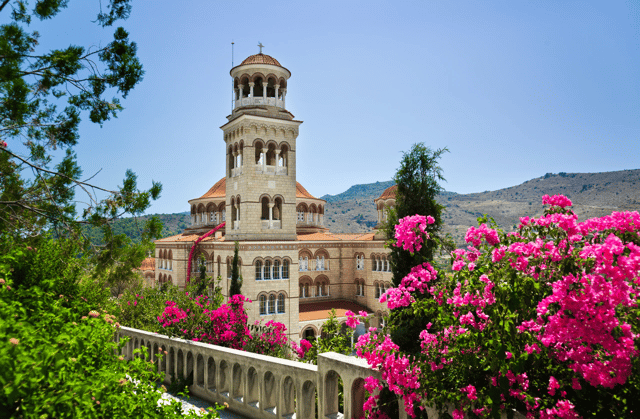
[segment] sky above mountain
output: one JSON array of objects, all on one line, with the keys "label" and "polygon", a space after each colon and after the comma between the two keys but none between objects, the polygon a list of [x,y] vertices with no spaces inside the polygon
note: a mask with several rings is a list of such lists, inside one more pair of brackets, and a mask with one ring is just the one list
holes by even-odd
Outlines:
[{"label": "sky above mountain", "polygon": [[[152,179],[164,184],[163,197],[150,208],[149,213],[182,212],[188,208],[187,200],[199,196],[224,175],[224,144],[220,128],[231,111],[232,40],[235,65],[258,51],[258,41],[265,45],[264,50],[292,72],[286,100],[287,107],[302,123],[297,143],[297,180],[316,196],[341,193],[352,185],[391,180],[403,153],[417,142],[451,150],[441,160],[448,191],[466,193],[505,188],[551,172],[598,172],[640,168],[640,3],[632,1],[538,1],[534,2],[406,1],[240,2],[204,0],[186,2],[164,1],[134,1],[131,18],[122,23],[136,43],[146,72],[144,80],[123,103],[125,111],[101,128],[87,122],[82,124],[77,155],[87,177],[99,171],[92,181],[106,188],[120,183],[128,167],[138,174],[141,187],[149,187]],[[92,23],[99,8],[99,1],[75,1],[55,19],[30,25],[41,33],[41,51],[75,44],[100,46],[110,42],[111,33]]]}]

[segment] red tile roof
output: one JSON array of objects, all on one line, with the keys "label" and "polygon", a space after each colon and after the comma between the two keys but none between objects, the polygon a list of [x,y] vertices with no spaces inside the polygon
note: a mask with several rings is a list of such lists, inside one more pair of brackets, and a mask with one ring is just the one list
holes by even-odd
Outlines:
[{"label": "red tile roof", "polygon": [[207,198],[212,198],[225,197],[226,191],[226,179],[224,177],[217,182],[202,196],[198,199]]},{"label": "red tile roof", "polygon": [[[199,237],[204,234],[204,232],[201,234],[194,234],[184,233],[164,238],[154,241],[157,242],[184,242],[195,241]],[[224,237],[217,238],[212,235],[208,237],[201,241],[201,243],[205,242],[214,241],[224,241]]]},{"label": "red tile roof", "polygon": [[397,185],[392,185],[383,192],[380,197],[376,199],[396,199]]},{"label": "red tile roof", "polygon": [[[211,187],[205,194],[197,199],[212,198],[224,198],[226,193],[226,178],[222,178]],[[300,183],[296,182],[296,198],[319,199],[310,194]]]},{"label": "red tile roof", "polygon": [[332,308],[336,309],[336,318],[345,317],[346,310],[350,310],[356,314],[360,311],[371,313],[367,308],[354,302],[342,300],[338,300],[334,301],[325,301],[309,303],[301,303],[299,306],[299,322],[327,319]]},{"label": "red tile roof", "polygon": [[282,67],[280,63],[274,58],[270,56],[265,54],[260,53],[258,54],[252,55],[246,58],[240,65],[251,64],[267,64],[274,65]]},{"label": "red tile roof", "polygon": [[300,183],[296,182],[296,198],[303,198],[318,199],[310,194]]},{"label": "red tile roof", "polygon": [[139,269],[142,271],[151,270],[155,270],[155,258],[151,257],[150,257],[144,259]]}]

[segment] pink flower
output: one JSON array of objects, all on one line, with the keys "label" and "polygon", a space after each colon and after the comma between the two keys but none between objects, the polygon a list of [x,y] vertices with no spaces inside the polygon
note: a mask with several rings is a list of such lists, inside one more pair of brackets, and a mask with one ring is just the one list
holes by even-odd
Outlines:
[{"label": "pink flower", "polygon": [[469,400],[473,401],[477,400],[477,393],[476,389],[473,385],[469,384],[469,385],[460,389],[462,392],[466,393]]},{"label": "pink flower", "polygon": [[363,311],[359,311],[359,313],[358,314],[364,318],[367,318],[368,315],[367,312]]},{"label": "pink flower", "polygon": [[10,338],[9,341],[12,345],[17,345],[19,344],[19,340],[15,338]]},{"label": "pink flower", "polygon": [[99,317],[99,312],[95,311],[96,310],[92,310],[87,314],[91,317],[94,317],[95,318]]},{"label": "pink flower", "polygon": [[548,389],[548,393],[553,396],[554,395],[555,395],[556,390],[560,388],[560,386],[557,380],[552,376],[550,376]]},{"label": "pink flower", "polygon": [[355,329],[360,323],[360,322],[354,313],[350,310],[349,310],[344,313],[347,317],[346,323],[349,328]]},{"label": "pink flower", "polygon": [[563,208],[568,206],[572,206],[572,203],[570,199],[563,195],[555,195],[550,197],[549,195],[545,195],[542,197],[542,201],[543,205],[547,204],[553,206],[558,206]]},{"label": "pink flower", "polygon": [[511,352],[507,351],[506,353],[506,357],[507,359],[511,359],[513,356],[513,354]]}]

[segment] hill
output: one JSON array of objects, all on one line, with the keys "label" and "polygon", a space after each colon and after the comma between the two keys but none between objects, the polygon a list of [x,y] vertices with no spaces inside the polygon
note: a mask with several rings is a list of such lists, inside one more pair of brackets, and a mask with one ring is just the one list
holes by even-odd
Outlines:
[{"label": "hill", "polygon": [[[615,211],[640,210],[640,170],[627,170],[623,171],[594,173],[550,173],[515,186],[495,191],[467,194],[444,192],[436,199],[446,207],[444,218],[446,232],[451,234],[458,245],[464,245],[464,235],[469,226],[477,225],[477,217],[486,214],[494,218],[503,229],[510,230],[518,223],[521,216],[539,216],[542,212],[541,197],[546,194],[552,195],[561,194],[568,196],[573,202],[575,211],[582,220],[611,213]],[[332,202],[328,204],[325,216],[325,225],[334,233],[367,231],[376,224],[377,216],[373,201],[379,194],[370,189],[359,187],[369,185],[356,185],[348,190],[371,190],[368,196],[361,195],[356,198]]]},{"label": "hill", "polygon": [[[445,224],[444,231],[452,235],[457,245],[464,245],[464,235],[469,227],[477,224],[477,217],[487,214],[495,219],[498,224],[506,230],[512,230],[519,222],[520,216],[539,216],[542,212],[541,197],[546,194],[553,195],[562,194],[572,199],[574,211],[579,215],[580,220],[608,214],[614,211],[640,211],[640,169],[611,172],[593,173],[550,173],[515,186],[499,190],[468,194],[459,194],[452,192],[444,192],[438,196],[437,200],[446,207],[444,218]],[[373,201],[387,188],[392,185],[394,181],[387,181],[355,185],[341,194],[321,196],[328,202],[325,211],[325,225],[334,233],[353,233],[370,231],[377,223],[377,213]],[[178,234],[189,225],[190,219],[189,212],[171,214],[154,214],[143,216],[138,220],[143,221],[155,215],[164,223],[163,237]],[[134,220],[129,218],[116,221],[114,228],[117,233],[125,233],[135,241],[139,239],[139,232]],[[94,228],[85,230],[98,244],[101,237],[100,232]]]},{"label": "hill", "polygon": [[331,203],[351,200],[368,199],[374,196],[374,199],[381,195],[383,191],[394,184],[393,180],[390,181],[370,183],[371,184],[360,184],[352,186],[346,191],[336,195],[325,195],[320,198],[325,200],[329,203]]},{"label": "hill", "polygon": [[[190,212],[181,212],[183,213],[163,214],[150,214],[139,217],[137,221],[133,218],[123,218],[115,221],[113,225],[114,234],[125,234],[135,242],[139,242],[141,237],[140,231],[146,220],[154,216],[158,217],[163,224],[162,237],[165,237],[181,233],[190,223]],[[84,234],[88,236],[95,245],[102,244],[102,234],[100,229],[88,226],[83,226]]]}]

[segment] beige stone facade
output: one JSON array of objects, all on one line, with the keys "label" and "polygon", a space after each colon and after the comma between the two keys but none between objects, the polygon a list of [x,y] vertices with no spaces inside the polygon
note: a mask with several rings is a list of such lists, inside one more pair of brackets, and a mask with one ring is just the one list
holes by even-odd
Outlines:
[{"label": "beige stone facade", "polygon": [[[222,278],[223,293],[228,292],[235,241],[239,241],[240,273],[243,279],[242,293],[254,302],[247,306],[250,322],[275,320],[285,324],[292,340],[318,333],[330,307],[336,307],[341,314],[347,309],[359,309],[375,315],[369,324],[378,325],[387,307],[378,301],[382,292],[391,285],[391,275],[384,242],[375,232],[363,234],[332,234],[323,225],[326,202],[313,196],[296,181],[296,143],[301,123],[285,107],[287,84],[291,73],[273,58],[264,54],[257,54],[249,57],[231,70],[235,92],[234,110],[222,128],[226,149],[225,177],[217,182],[202,196],[189,201],[191,208],[191,226],[180,235],[164,238],[156,242],[156,284],[168,281],[184,288],[187,279],[188,257],[195,240],[221,223],[225,226],[199,243],[195,252],[191,277],[195,276],[200,255],[205,257],[208,275]],[[375,201],[382,221],[384,206],[393,206],[393,191],[388,191]]]}]

